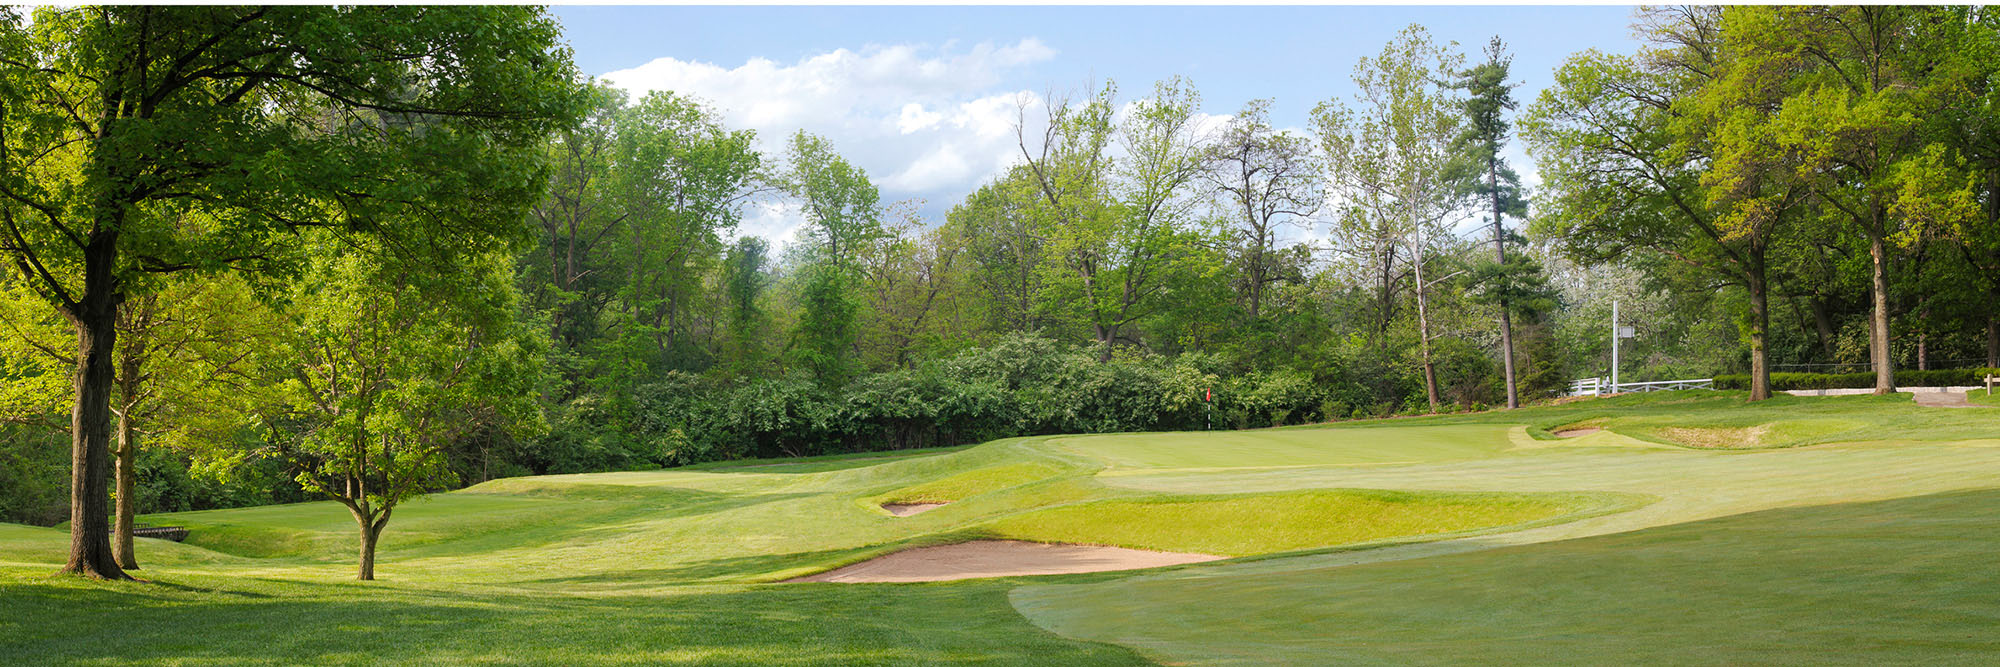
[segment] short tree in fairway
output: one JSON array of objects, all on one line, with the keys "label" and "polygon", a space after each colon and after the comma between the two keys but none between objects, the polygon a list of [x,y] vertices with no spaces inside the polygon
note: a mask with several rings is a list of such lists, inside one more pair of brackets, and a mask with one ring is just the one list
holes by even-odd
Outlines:
[{"label": "short tree in fairway", "polygon": [[539,163],[529,150],[575,109],[577,84],[555,22],[536,7],[164,7],[39,8],[30,22],[16,10],[0,10],[0,256],[44,299],[63,313],[75,332],[70,573],[123,579],[107,538],[110,423],[119,307],[130,297],[156,291],[157,275],[185,271],[271,271],[300,228],[326,226],[399,239],[398,246],[438,243],[481,247],[518,231],[521,210],[540,192]]},{"label": "short tree in fairway", "polygon": [[541,341],[513,318],[518,302],[512,285],[511,258],[495,252],[448,260],[451,265],[416,267],[383,253],[379,246],[348,247],[325,238],[311,250],[308,268],[287,302],[288,340],[278,358],[291,360],[279,370],[286,377],[278,386],[284,402],[276,421],[293,427],[280,449],[297,470],[296,480],[308,491],[330,497],[348,508],[359,525],[359,580],[372,580],[377,542],[398,504],[455,482],[445,460],[445,446],[472,431],[533,431],[543,423],[532,395],[540,372]]}]

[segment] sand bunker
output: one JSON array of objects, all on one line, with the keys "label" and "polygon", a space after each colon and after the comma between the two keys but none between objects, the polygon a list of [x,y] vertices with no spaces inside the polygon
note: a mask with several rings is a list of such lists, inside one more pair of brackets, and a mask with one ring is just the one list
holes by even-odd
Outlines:
[{"label": "sand bunker", "polygon": [[1929,392],[1919,391],[1914,393],[1914,402],[1920,406],[1950,408],[1985,408],[1989,406],[1970,403],[1968,394],[1963,392],[1947,391],[1935,391]]},{"label": "sand bunker", "polygon": [[1570,429],[1555,431],[1554,436],[1561,438],[1570,438],[1583,436],[1598,432],[1603,429],[1597,427],[1582,427]]},{"label": "sand bunker", "polygon": [[1204,554],[1163,552],[1096,546],[1049,544],[1003,540],[983,540],[940,546],[909,549],[818,574],[787,580],[793,582],[829,582],[852,583],[941,581],[976,578],[1028,575],[1064,574],[1139,569],[1218,560],[1224,557]]},{"label": "sand bunker", "polygon": [[948,503],[888,503],[880,506],[887,512],[898,517],[905,517],[928,511],[943,506]]}]

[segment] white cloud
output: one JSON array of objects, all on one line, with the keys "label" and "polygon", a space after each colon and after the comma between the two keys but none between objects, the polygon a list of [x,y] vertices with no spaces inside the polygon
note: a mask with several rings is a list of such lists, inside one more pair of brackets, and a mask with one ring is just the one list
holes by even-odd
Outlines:
[{"label": "white cloud", "polygon": [[796,204],[780,200],[769,199],[753,202],[747,206],[737,227],[738,235],[763,237],[777,247],[783,247],[797,240],[801,231],[802,218]]},{"label": "white cloud", "polygon": [[921,104],[911,103],[904,106],[898,120],[898,128],[902,134],[908,134],[937,127],[943,117],[941,113],[926,111]]},{"label": "white cloud", "polygon": [[[799,129],[829,138],[836,151],[868,172],[882,190],[885,202],[920,196],[948,207],[987,179],[1005,171],[1018,154],[1013,129],[1019,103],[1038,104],[1039,98],[1031,93],[996,90],[1013,72],[1052,59],[1056,51],[1032,37],[1010,45],[979,44],[965,50],[956,44],[874,46],[821,53],[787,64],[757,57],[733,68],[663,57],[638,67],[607,73],[601,78],[637,98],[651,91],[672,91],[704,100],[716,108],[731,127],[757,130],[761,148],[772,155],[781,152],[784,140]],[[743,232],[764,235],[779,217],[796,215],[766,208],[746,212]]]}]

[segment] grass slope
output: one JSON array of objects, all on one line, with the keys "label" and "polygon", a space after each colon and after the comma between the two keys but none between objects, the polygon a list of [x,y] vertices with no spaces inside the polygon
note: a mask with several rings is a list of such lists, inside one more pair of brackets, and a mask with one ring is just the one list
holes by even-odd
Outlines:
[{"label": "grass slope", "polygon": [[[384,535],[376,583],[352,583],[354,525],[342,507],[319,503],[144,517],[148,523],[193,527],[189,544],[141,541],[144,583],[96,583],[51,577],[68,543],[64,532],[0,524],[0,663],[148,661],[235,662],[453,662],[784,664],[1084,664],[1274,662],[1527,660],[1537,646],[1577,662],[1685,644],[1690,661],[1784,662],[1809,660],[2000,658],[1964,629],[1995,616],[2000,590],[1979,565],[1990,551],[2000,460],[2000,412],[1919,408],[1906,397],[1784,398],[1748,405],[1737,392],[1618,397],[1512,412],[1241,432],[1021,438],[958,449],[500,480],[405,505]],[[1155,571],[909,585],[770,584],[902,548],[996,535],[1240,555],[1284,553]],[[1891,621],[1877,627],[1834,618],[1868,599],[1889,600]],[[920,516],[888,517],[875,504],[904,498],[954,501]],[[1554,439],[1550,431],[1582,423],[1609,429],[1577,439]],[[1799,634],[1799,642],[1776,641],[1753,622]],[[1793,614],[1829,629],[1816,636],[1785,620]],[[1694,429],[1708,440],[1689,447],[1672,429]],[[1849,653],[1811,653],[1807,637]],[[1616,628],[1632,637],[1593,639]]]},{"label": "grass slope", "polygon": [[1003,538],[1034,541],[1096,544],[1130,548],[1242,556],[1352,544],[1384,539],[1447,533],[1530,523],[1584,510],[1599,503],[1601,499],[1552,495],[1420,493],[1387,491],[1310,491],[1246,496],[1173,496],[1076,504],[1006,517],[987,527]]},{"label": "grass slope", "polygon": [[1872,502],[1774,510],[1599,537],[1339,568],[1295,570],[1237,577],[1153,581],[1085,591],[1086,596],[1028,595],[1022,604],[1034,617],[1066,633],[1143,646],[1151,656],[1181,664],[1600,664],[1632,660],[1652,664],[1896,664],[1991,661],[2000,655],[2000,571],[1984,565],[2000,547],[2000,491],[1986,490]]}]

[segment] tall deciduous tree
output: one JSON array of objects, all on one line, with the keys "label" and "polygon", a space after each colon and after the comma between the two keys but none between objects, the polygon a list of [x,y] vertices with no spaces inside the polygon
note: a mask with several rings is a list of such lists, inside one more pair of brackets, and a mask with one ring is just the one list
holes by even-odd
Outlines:
[{"label": "tall deciduous tree", "polygon": [[882,234],[880,194],[865,172],[840,156],[824,138],[799,131],[788,141],[789,171],[781,178],[786,190],[801,203],[806,220],[805,239],[814,246],[818,257],[845,271],[851,270],[860,250]]},{"label": "tall deciduous tree", "polygon": [[[1457,101],[1445,85],[1448,75],[1460,68],[1463,58],[1434,43],[1425,28],[1412,24],[1386,45],[1379,56],[1365,58],[1354,67],[1358,111],[1335,99],[1319,104],[1313,111],[1311,121],[1327,159],[1327,176],[1350,215],[1342,217],[1350,236],[1374,241],[1365,254],[1407,252],[1416,303],[1418,354],[1428,402],[1434,411],[1440,400],[1431,344],[1436,336],[1430,323],[1430,289],[1443,280],[1425,274],[1441,239],[1450,237],[1450,223],[1463,212],[1466,195],[1451,177],[1455,154],[1451,148],[1462,126]],[[1385,262],[1384,293],[1392,282]]]},{"label": "tall deciduous tree", "polygon": [[1226,202],[1232,209],[1232,226],[1243,273],[1239,297],[1253,321],[1261,315],[1266,287],[1282,278],[1277,265],[1279,225],[1300,225],[1318,210],[1323,201],[1322,183],[1313,162],[1310,140],[1272,128],[1268,118],[1270,99],[1250,101],[1230,122],[1209,150],[1213,168],[1207,172],[1211,184],[1225,195]]},{"label": "tall deciduous tree", "polygon": [[1040,124],[1040,136],[1030,139],[1025,101],[1015,124],[1018,144],[1038,202],[1027,211],[1044,255],[1054,260],[1041,263],[1043,292],[1056,294],[1060,304],[1042,304],[1055,311],[1082,310],[1093,339],[1107,359],[1118,334],[1096,308],[1113,261],[1106,252],[1113,225],[1111,182],[1115,85],[1110,84],[1084,102],[1050,94],[1043,102],[1047,115]]},{"label": "tall deciduous tree", "polygon": [[1190,187],[1206,167],[1206,141],[1197,122],[1201,96],[1187,81],[1176,78],[1156,83],[1152,97],[1131,103],[1121,115],[1114,109],[1115,87],[1109,85],[1088,102],[1073,104],[1064,99],[1050,99],[1043,135],[1036,142],[1027,139],[1025,117],[1017,127],[1019,144],[1040,200],[1031,210],[1044,243],[1043,302],[1049,310],[1065,313],[1088,328],[1102,360],[1110,360],[1117,345],[1140,343],[1136,324],[1159,310],[1171,284],[1185,275],[1186,265],[1199,256],[1191,209],[1198,201]]},{"label": "tall deciduous tree", "polygon": [[1950,223],[1969,214],[1971,193],[1957,173],[1958,159],[1925,138],[1923,119],[1947,106],[1963,90],[1958,80],[1938,65],[1948,51],[1937,39],[1937,25],[1952,22],[1946,8],[1872,6],[1735,8],[1726,13],[1725,31],[1743,65],[1791,71],[1778,92],[1784,97],[1776,112],[1745,128],[1761,137],[1768,159],[1793,165],[1790,176],[1811,192],[1833,217],[1868,239],[1871,275],[1870,348],[1878,395],[1895,391],[1890,323],[1890,267],[1896,245],[1915,239],[1918,226]]},{"label": "tall deciduous tree", "polygon": [[1046,238],[1037,231],[1033,209],[1039,198],[1035,176],[1024,166],[1017,166],[1002,177],[980,187],[948,212],[945,225],[955,243],[961,245],[968,263],[969,280],[960,285],[972,305],[981,311],[980,325],[993,332],[1040,330],[1046,321],[1038,314],[1035,299],[1042,289],[1040,263]]},{"label": "tall deciduous tree", "polygon": [[[526,204],[540,189],[529,151],[554,124],[571,116],[576,79],[554,21],[536,7],[163,7],[38,8],[31,25],[13,8],[0,17],[0,250],[71,322],[76,333],[70,573],[124,579],[110,551],[107,527],[110,418],[118,308],[128,297],[152,291],[152,275],[179,271],[269,267],[277,249],[293,243],[292,229],[325,224],[382,235],[404,245],[466,243],[516,234]],[[186,203],[201,213],[194,226],[155,213],[168,201]]]},{"label": "tall deciduous tree", "polygon": [[258,342],[270,339],[269,326],[242,282],[225,277],[174,278],[159,291],[128,298],[119,308],[115,379],[117,390],[112,410],[116,417],[115,494],[113,552],[123,569],[138,569],[133,537],[138,497],[137,455],[142,439],[150,435],[173,441],[196,429],[216,392],[241,390]]},{"label": "tall deciduous tree", "polygon": [[733,373],[748,374],[761,366],[765,358],[769,319],[761,302],[769,283],[768,268],[769,244],[763,238],[747,236],[738,239],[729,249],[724,260],[723,286],[728,330],[726,356]]},{"label": "tall deciduous tree", "polygon": [[[1802,192],[1771,181],[1783,167],[1750,157],[1741,122],[1764,112],[1754,104],[1760,98],[1717,80],[1725,58],[1720,33],[1721,12],[1714,8],[1659,9],[1648,15],[1652,45],[1637,58],[1590,52],[1567,61],[1522,123],[1541,169],[1548,205],[1535,224],[1575,256],[1602,262],[1634,249],[1657,252],[1746,289],[1754,305],[1750,338],[1753,365],[1752,400],[1770,396],[1768,361],[1768,257],[1783,221],[1801,205]],[[1715,170],[1718,140],[1729,144],[1725,168]],[[1739,103],[1719,102],[1733,94]]]},{"label": "tall deciduous tree", "polygon": [[626,333],[642,336],[658,356],[677,356],[693,340],[693,311],[704,276],[714,267],[722,251],[722,234],[736,225],[742,201],[753,192],[752,181],[762,159],[753,149],[754,132],[726,129],[714,113],[687,98],[657,91],[619,114],[614,172],[621,210],[627,216],[620,244],[624,284],[619,298],[628,311],[634,329]]},{"label": "tall deciduous tree", "polygon": [[599,84],[590,88],[582,121],[557,131],[546,147],[552,174],[546,196],[531,209],[530,218],[536,228],[540,251],[524,255],[522,275],[528,284],[527,298],[532,308],[549,313],[549,328],[563,380],[555,398],[563,400],[573,397],[579,376],[585,371],[570,360],[598,333],[600,315],[616,295],[615,253],[604,252],[629,215],[620,206],[613,166],[617,151],[616,128],[625,100],[622,91]]},{"label": "tall deciduous tree", "polygon": [[864,172],[834,152],[828,141],[801,131],[794,135],[788,145],[789,171],[781,178],[789,193],[802,202],[807,224],[804,236],[809,245],[810,260],[800,298],[803,310],[793,350],[795,355],[822,383],[843,384],[857,369],[853,363],[859,331],[857,319],[859,304],[855,294],[857,259],[862,249],[882,235],[878,190]]}]

